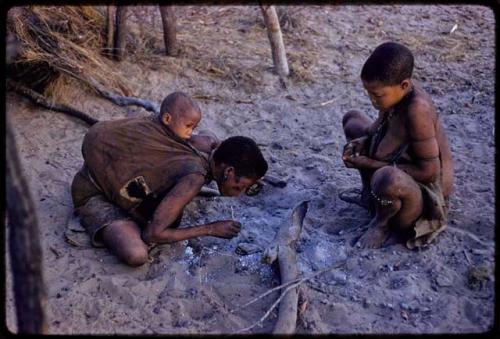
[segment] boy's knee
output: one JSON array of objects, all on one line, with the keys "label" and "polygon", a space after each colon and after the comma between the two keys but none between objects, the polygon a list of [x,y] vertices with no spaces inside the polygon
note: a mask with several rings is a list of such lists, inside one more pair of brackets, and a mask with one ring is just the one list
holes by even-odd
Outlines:
[{"label": "boy's knee", "polygon": [[131,250],[126,254],[123,259],[127,265],[135,267],[143,265],[144,264],[148,261],[148,252],[146,248],[135,248]]},{"label": "boy's knee", "polygon": [[400,174],[400,170],[392,166],[385,166],[374,172],[371,182],[371,190],[377,194],[390,194],[390,192],[397,188],[399,181]]},{"label": "boy's knee", "polygon": [[342,126],[344,127],[350,119],[357,118],[361,117],[362,113],[356,110],[350,110],[343,116],[342,121]]}]

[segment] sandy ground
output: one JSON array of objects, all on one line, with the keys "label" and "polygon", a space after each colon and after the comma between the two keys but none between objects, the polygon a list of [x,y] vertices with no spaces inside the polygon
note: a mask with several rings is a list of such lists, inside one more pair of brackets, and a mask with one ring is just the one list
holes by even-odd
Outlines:
[{"label": "sandy ground", "polygon": [[[179,58],[163,58],[160,35],[147,56],[131,55],[116,67],[127,78],[135,95],[158,102],[169,92],[179,89],[197,97],[204,113],[200,129],[211,129],[221,138],[241,134],[256,138],[270,164],[270,173],[288,179],[287,188],[266,187],[257,197],[225,198],[197,198],[187,207],[183,225],[230,218],[232,214],[244,225],[239,236],[229,241],[213,238],[156,247],[151,254],[153,261],[139,268],[128,268],[103,249],[91,248],[72,213],[69,184],[82,162],[80,148],[87,126],[71,118],[35,106],[13,94],[7,95],[7,111],[15,127],[21,157],[38,210],[45,277],[49,297],[47,311],[51,333],[74,334],[231,333],[257,322],[278,296],[276,292],[247,307],[239,307],[280,282],[274,269],[260,262],[261,252],[243,255],[234,252],[240,242],[252,243],[258,252],[271,242],[280,224],[295,204],[308,198],[311,202],[298,248],[300,272],[307,274],[344,260],[347,264],[301,286],[307,305],[298,322],[298,333],[413,333],[482,332],[491,329],[494,317],[494,73],[494,14],[489,8],[476,6],[314,6],[289,8],[283,34],[293,74],[285,90],[272,72],[270,49],[258,7],[186,7],[178,8],[179,41],[183,52]],[[372,49],[389,39],[407,44],[416,56],[415,78],[429,91],[443,119],[455,161],[456,177],[448,228],[429,248],[411,252],[395,240],[380,250],[361,250],[351,247],[350,241],[361,234],[358,227],[370,220],[366,211],[337,199],[340,191],[361,184],[355,171],[344,168],[340,158],[344,141],[340,117],[352,107],[376,116],[359,79],[360,68]],[[69,84],[62,99],[102,120],[149,114],[138,107],[121,108]],[[12,332],[16,329],[10,289],[7,294],[7,323]],[[276,319],[276,311],[259,326],[252,329],[252,333],[270,332]],[[65,241],[65,233],[81,243],[74,247]],[[161,33],[157,16],[154,29]]]}]

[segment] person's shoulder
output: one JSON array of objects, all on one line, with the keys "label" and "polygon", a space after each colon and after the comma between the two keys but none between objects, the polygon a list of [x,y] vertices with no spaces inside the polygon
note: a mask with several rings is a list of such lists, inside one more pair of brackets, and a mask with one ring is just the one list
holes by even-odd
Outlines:
[{"label": "person's shoulder", "polygon": [[426,93],[424,89],[419,86],[415,86],[413,90],[413,94],[409,102],[407,111],[409,120],[414,120],[429,119],[434,120],[436,114],[436,110],[430,96]]}]

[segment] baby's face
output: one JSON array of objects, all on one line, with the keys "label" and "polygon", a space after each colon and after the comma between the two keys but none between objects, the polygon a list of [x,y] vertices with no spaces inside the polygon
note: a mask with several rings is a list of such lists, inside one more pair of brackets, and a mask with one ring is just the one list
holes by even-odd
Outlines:
[{"label": "baby's face", "polygon": [[369,82],[363,81],[364,88],[365,88],[374,108],[381,111],[387,111],[395,105],[402,99],[405,94],[405,92],[401,85],[386,85],[378,81],[373,81]]},{"label": "baby's face", "polygon": [[189,139],[191,136],[193,131],[197,126],[201,119],[201,113],[195,109],[191,109],[179,114],[172,116],[170,123],[168,125],[169,127],[176,135],[185,140]]}]

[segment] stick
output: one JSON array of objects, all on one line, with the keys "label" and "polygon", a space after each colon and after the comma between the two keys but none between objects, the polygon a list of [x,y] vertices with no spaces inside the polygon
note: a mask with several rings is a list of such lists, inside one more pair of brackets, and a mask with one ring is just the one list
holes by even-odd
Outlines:
[{"label": "stick", "polygon": [[217,190],[203,186],[197,195],[199,196],[208,197],[220,196],[220,194]]},{"label": "stick", "polygon": [[9,250],[11,262],[18,329],[19,333],[38,334],[48,334],[45,312],[47,297],[43,276],[42,261],[42,250],[40,245],[37,215],[27,182],[24,177],[19,158],[13,131],[9,120],[6,120],[6,144],[7,148],[6,175],[6,195],[7,209],[9,220]]},{"label": "stick", "polygon": [[21,84],[15,82],[10,79],[6,79],[7,89],[12,90],[21,95],[28,98],[35,103],[47,109],[63,113],[68,115],[82,120],[91,126],[97,122],[98,120],[88,115],[69,106],[62,104],[51,102],[46,98],[40,94],[33,90]]},{"label": "stick", "polygon": [[159,6],[162,20],[163,28],[164,39],[166,54],[168,56],[177,56],[178,52],[176,34],[176,20],[174,11],[173,6]]},{"label": "stick", "polygon": [[235,334],[244,332],[249,330],[253,328],[258,325],[268,317],[271,312],[281,301],[285,296],[287,292],[293,288],[294,288],[300,283],[296,283],[286,288],[282,294],[280,296],[271,306],[265,314],[255,323],[250,326],[235,332]]},{"label": "stick", "polygon": [[340,267],[346,264],[343,261],[342,263],[335,265],[314,273],[308,276],[296,279],[280,285],[273,288],[263,293],[257,297],[248,302],[243,305],[239,306],[239,308],[243,308],[252,304],[266,296],[275,291],[289,286],[293,284],[306,281],[316,277],[326,272]]},{"label": "stick", "polygon": [[259,4],[264,18],[265,25],[267,29],[268,37],[271,45],[271,49],[273,61],[275,69],[280,76],[285,77],[289,75],[289,69],[287,61],[285,49],[278,17],[274,6]]},{"label": "stick", "polygon": [[474,234],[468,231],[458,228],[450,226],[446,227],[450,230],[460,234],[465,235],[469,237],[473,240],[477,242],[486,247],[491,247],[495,246],[492,244],[494,243],[486,242],[482,240]]}]

